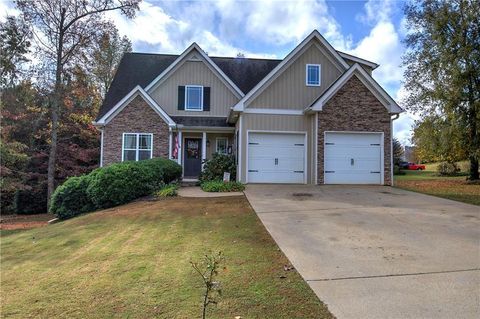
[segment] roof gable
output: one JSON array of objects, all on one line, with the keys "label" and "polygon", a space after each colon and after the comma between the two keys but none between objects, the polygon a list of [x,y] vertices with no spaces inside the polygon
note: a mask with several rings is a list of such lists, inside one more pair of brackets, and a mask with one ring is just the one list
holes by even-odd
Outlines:
[{"label": "roof gable", "polygon": [[127,106],[135,97],[140,96],[144,99],[147,103],[159,116],[163,118],[166,123],[173,127],[175,123],[170,117],[140,86],[137,86],[132,90],[121,100],[107,112],[97,121],[93,124],[102,126],[107,124]]},{"label": "roof gable", "polygon": [[352,76],[356,76],[372,93],[386,108],[391,113],[400,113],[404,111],[376,81],[357,63],[353,64],[347,71],[325,91],[311,106],[306,109],[306,111],[321,111],[323,107],[343,86]]},{"label": "roof gable", "polygon": [[189,58],[193,58],[193,59],[198,61],[203,60],[207,65],[216,75],[220,77],[225,84],[239,97],[243,97],[244,94],[229,77],[225,74],[197,44],[195,42],[189,47],[170,65],[161,73],[149,84],[145,88],[145,92],[151,92],[164,80],[178,67]]},{"label": "roof gable", "polygon": [[[144,88],[152,82],[156,77],[167,69],[173,62],[179,58],[179,55],[158,54],[136,53],[125,53],[117,69],[116,73],[97,116],[97,121],[102,117],[112,108],[126,95],[137,86]],[[243,92],[248,92],[276,66],[282,61],[280,60],[219,57],[212,57],[211,59],[237,86]]]},{"label": "roof gable", "polygon": [[249,99],[260,90],[264,89],[267,83],[276,76],[277,76],[286,69],[291,62],[299,57],[301,52],[307,46],[314,40],[319,41],[322,46],[324,46],[327,51],[341,66],[343,70],[347,70],[350,67],[340,55],[320,33],[316,30],[315,30],[306,38],[293,50],[264,78],[251,90],[237,103],[233,109],[235,111],[243,111],[245,102]]}]

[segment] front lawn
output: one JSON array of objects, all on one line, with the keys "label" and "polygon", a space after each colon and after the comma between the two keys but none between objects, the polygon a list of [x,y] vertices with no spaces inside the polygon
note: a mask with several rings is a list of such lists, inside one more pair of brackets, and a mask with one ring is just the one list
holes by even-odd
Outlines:
[{"label": "front lawn", "polygon": [[218,275],[224,292],[218,305],[209,307],[208,318],[233,318],[238,315],[244,318],[333,318],[329,312],[295,270],[285,271],[283,266],[289,263],[256,216],[243,196],[217,198],[170,198],[158,201],[142,201],[75,218],[64,222],[30,230],[18,231],[2,231],[1,244],[1,316],[7,318],[108,318],[112,317],[133,318],[200,318],[203,288],[200,279],[191,267],[189,260],[200,261],[204,253],[222,251],[226,258],[225,267]]},{"label": "front lawn", "polygon": [[444,177],[438,175],[436,171],[430,170],[435,166],[428,165],[426,171],[413,171],[405,170],[405,175],[398,175],[394,176],[394,185],[400,188],[436,196],[463,202],[476,205],[480,205],[480,185],[470,184],[466,182],[466,176]]}]

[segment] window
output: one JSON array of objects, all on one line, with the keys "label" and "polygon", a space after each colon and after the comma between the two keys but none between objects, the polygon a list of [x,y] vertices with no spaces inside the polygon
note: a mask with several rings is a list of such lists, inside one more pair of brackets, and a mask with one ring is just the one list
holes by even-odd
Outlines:
[{"label": "window", "polygon": [[220,154],[227,154],[228,142],[227,138],[221,137],[223,138],[217,138],[216,141],[216,152]]},{"label": "window", "polygon": [[136,161],[148,159],[152,158],[153,140],[153,134],[149,133],[123,133],[122,161]]},{"label": "window", "polygon": [[318,64],[307,64],[306,67],[306,85],[309,86],[320,86],[320,74],[321,66]]},{"label": "window", "polygon": [[201,86],[195,86],[191,85],[185,87],[185,110],[194,111],[202,111],[203,109],[203,87]]}]

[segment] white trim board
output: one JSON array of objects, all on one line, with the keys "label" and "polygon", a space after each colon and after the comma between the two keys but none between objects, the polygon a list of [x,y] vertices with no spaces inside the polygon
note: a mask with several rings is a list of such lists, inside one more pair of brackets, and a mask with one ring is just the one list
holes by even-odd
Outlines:
[{"label": "white trim board", "polygon": [[358,57],[344,52],[338,51],[337,51],[341,57],[367,66],[371,68],[372,68],[372,70],[376,69],[379,65],[379,64]]},{"label": "white trim board", "polygon": [[243,112],[243,113],[248,114],[259,114],[280,115],[302,115],[303,117],[304,113],[303,110],[288,109],[260,108],[246,108]]},{"label": "white trim board", "polygon": [[245,95],[236,85],[208,56],[200,47],[197,43],[194,42],[171,64],[161,73],[152,81],[145,87],[145,91],[150,92],[154,90],[161,83],[160,81],[167,77],[167,76],[172,70],[180,65],[180,63],[184,61],[188,54],[195,50],[196,50],[207,63],[207,67],[208,66],[213,69],[219,78],[224,82],[228,84],[227,86],[234,92],[234,94],[241,98]]},{"label": "white trim board", "polygon": [[128,105],[135,98],[140,95],[159,116],[163,118],[166,123],[170,126],[175,126],[176,124],[164,110],[138,85],[133,89],[121,100],[112,108],[98,121],[93,125],[106,125]]},{"label": "white trim board", "polygon": [[349,70],[342,75],[331,87],[324,92],[322,96],[304,111],[321,111],[323,107],[343,86],[354,74],[374,95],[386,108],[391,113],[400,113],[404,111],[388,94],[361,66],[357,63],[353,64]]},{"label": "white trim board", "polygon": [[317,30],[315,30],[307,37],[293,50],[266,76],[252,89],[234,106],[233,111],[243,111],[245,107],[244,108],[244,103],[258,91],[271,79],[275,76],[295,57],[299,57],[296,55],[302,50],[309,44],[312,39],[317,39],[327,50],[330,54],[334,56],[339,63],[343,66],[344,70],[348,70],[349,66],[336,50],[326,40]]}]

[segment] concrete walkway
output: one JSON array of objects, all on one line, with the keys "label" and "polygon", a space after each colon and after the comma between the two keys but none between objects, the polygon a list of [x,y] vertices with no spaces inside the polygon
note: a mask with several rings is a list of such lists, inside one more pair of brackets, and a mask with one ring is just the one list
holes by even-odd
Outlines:
[{"label": "concrete walkway", "polygon": [[204,192],[200,187],[196,186],[187,186],[185,187],[180,187],[178,191],[178,195],[182,197],[219,197],[238,196],[242,196],[245,194],[242,192]]},{"label": "concrete walkway", "polygon": [[248,185],[245,193],[252,206],[267,229],[295,267],[333,314],[339,318],[480,318],[480,207],[388,187],[280,185]]}]

